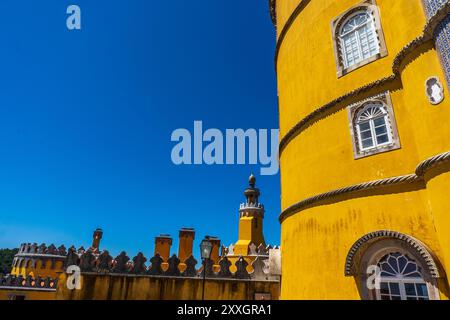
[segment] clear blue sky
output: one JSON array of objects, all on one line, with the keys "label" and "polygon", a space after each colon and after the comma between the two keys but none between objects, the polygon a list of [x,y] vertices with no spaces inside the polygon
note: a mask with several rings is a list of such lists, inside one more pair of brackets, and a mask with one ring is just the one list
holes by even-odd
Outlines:
[{"label": "clear blue sky", "polygon": [[[259,176],[259,166],[174,166],[169,155],[174,144],[169,139],[175,128],[192,128],[194,120],[201,120],[206,128],[278,128],[276,82],[273,61],[276,34],[269,17],[268,0],[107,0],[1,0],[0,5],[0,31],[2,43],[0,56],[0,247],[16,247],[22,242],[41,242],[81,246],[90,244],[92,232],[97,226],[104,229],[103,247],[115,254],[124,249],[132,256],[141,250],[147,257],[153,252],[155,235],[169,233],[177,240],[179,227],[194,227],[197,231],[195,247],[204,235],[217,235],[226,245],[236,241],[238,230],[238,211],[249,174],[254,171],[262,193],[261,202],[266,205],[265,232],[266,242],[279,244],[280,176]],[[82,31],[69,31],[66,27],[66,8],[71,4],[80,5],[82,12]],[[174,241],[173,253],[178,249]]]}]

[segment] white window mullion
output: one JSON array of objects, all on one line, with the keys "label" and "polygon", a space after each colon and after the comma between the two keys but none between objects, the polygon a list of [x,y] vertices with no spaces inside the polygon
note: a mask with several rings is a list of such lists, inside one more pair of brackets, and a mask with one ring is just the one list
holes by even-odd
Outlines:
[{"label": "white window mullion", "polygon": [[373,145],[374,148],[378,146],[376,133],[375,129],[374,122],[375,121],[371,120],[369,122],[372,135],[372,139]]},{"label": "white window mullion", "polygon": [[401,297],[402,300],[406,300],[406,292],[404,282],[405,281],[399,280],[400,293]]}]

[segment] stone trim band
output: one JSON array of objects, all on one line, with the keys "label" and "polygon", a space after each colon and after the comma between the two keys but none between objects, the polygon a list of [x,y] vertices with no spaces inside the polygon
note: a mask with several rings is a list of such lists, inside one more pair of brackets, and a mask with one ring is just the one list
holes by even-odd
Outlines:
[{"label": "stone trim band", "polygon": [[436,13],[426,24],[423,31],[423,34],[410,42],[397,54],[393,61],[392,68],[393,74],[387,77],[375,81],[368,84],[343,95],[335,99],[310,113],[287,132],[285,136],[280,140],[279,151],[280,158],[286,146],[306,128],[310,124],[314,121],[322,117],[326,112],[349,99],[358,95],[364,94],[375,88],[381,88],[385,85],[390,83],[400,78],[401,70],[401,65],[406,56],[425,43],[433,39],[433,35],[435,30],[450,12],[450,2],[448,2],[439,10]]},{"label": "stone trim band", "polygon": [[334,190],[311,197],[305,199],[289,207],[282,212],[279,217],[279,222],[282,223],[286,218],[295,214],[305,209],[310,206],[316,205],[322,201],[332,199],[339,196],[365,190],[375,189],[407,183],[424,182],[424,176],[428,170],[440,164],[450,161],[450,151],[434,156],[420,163],[417,167],[414,174],[405,175],[367,182],[346,187]]},{"label": "stone trim band", "polygon": [[358,252],[364,245],[374,241],[388,238],[401,240],[418,253],[423,259],[425,263],[429,273],[432,278],[439,278],[440,276],[439,270],[437,264],[427,248],[418,240],[412,237],[402,233],[394,231],[386,230],[380,230],[365,235],[356,241],[351,248],[346,258],[345,267],[345,276],[355,276],[355,271],[353,267],[354,263],[354,259]]}]

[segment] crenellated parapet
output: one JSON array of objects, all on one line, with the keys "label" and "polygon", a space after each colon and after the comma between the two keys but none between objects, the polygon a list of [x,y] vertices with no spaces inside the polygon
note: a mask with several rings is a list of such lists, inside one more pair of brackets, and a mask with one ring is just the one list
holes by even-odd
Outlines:
[{"label": "crenellated parapet", "polygon": [[9,275],[3,276],[5,275],[0,274],[0,289],[26,290],[45,291],[56,291],[58,280],[57,278],[45,277],[47,278],[38,277],[34,277],[30,276],[24,277],[21,275],[17,276],[13,275]]},{"label": "crenellated parapet", "polygon": [[[184,267],[180,269],[180,259],[174,254],[166,262],[158,253],[148,259],[140,251],[135,257],[131,258],[124,251],[114,258],[106,249],[96,256],[90,249],[81,252],[72,247],[68,251],[65,267],[75,265],[79,267],[82,273],[152,276],[168,277],[197,278],[203,277],[205,271],[208,278],[225,279],[243,279],[263,281],[279,281],[279,276],[270,274],[268,256],[258,256],[250,265],[242,256],[238,258],[234,264],[225,255],[220,259],[217,268],[212,260],[206,260],[204,267],[192,255],[183,261]],[[263,252],[266,253],[266,247]]]},{"label": "crenellated parapet", "polygon": [[67,254],[66,249],[64,245],[57,247],[53,244],[48,245],[44,244],[39,245],[36,243],[21,243],[18,253],[14,257],[12,265],[13,271],[12,273],[17,276],[22,273],[22,270],[37,269],[39,270],[44,269],[58,269],[62,266]]},{"label": "crenellated parapet", "polygon": [[[266,258],[269,257],[270,251],[271,249],[279,250],[279,246],[265,245],[261,244],[257,246],[253,243],[251,243],[248,248],[248,252],[247,256],[254,257],[262,257]],[[231,243],[228,247],[224,246],[222,246],[222,256],[235,256],[234,249],[235,245]]]}]

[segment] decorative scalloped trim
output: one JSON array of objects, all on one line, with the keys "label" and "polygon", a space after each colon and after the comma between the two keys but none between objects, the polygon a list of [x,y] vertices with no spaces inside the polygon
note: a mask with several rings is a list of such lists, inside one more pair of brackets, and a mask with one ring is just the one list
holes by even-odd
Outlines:
[{"label": "decorative scalloped trim", "polygon": [[284,210],[279,217],[280,224],[288,217],[301,211],[310,206],[318,203],[324,200],[327,200],[335,198],[344,194],[350,194],[355,192],[364,190],[375,189],[407,183],[424,182],[424,176],[428,170],[440,164],[450,161],[450,151],[448,151],[430,158],[420,163],[417,167],[414,174],[405,175],[367,182],[337,189],[311,197],[305,199],[298,202]]},{"label": "decorative scalloped trim", "polygon": [[368,84],[343,95],[335,99],[310,113],[287,132],[285,136],[280,140],[279,149],[279,157],[290,142],[302,132],[309,124],[323,116],[328,110],[336,106],[340,103],[350,98],[367,92],[374,88],[380,88],[387,84],[400,78],[400,70],[401,64],[407,55],[414,51],[417,48],[433,38],[433,34],[435,30],[446,16],[450,13],[450,2],[448,2],[432,17],[428,21],[423,30],[423,34],[410,42],[397,54],[393,61],[392,68],[393,74],[387,77],[375,81]]},{"label": "decorative scalloped trim", "polygon": [[354,276],[353,263],[354,265],[354,258],[356,254],[360,249],[363,245],[375,239],[387,238],[396,239],[403,241],[407,244],[421,256],[424,260],[429,273],[433,278],[439,278],[440,276],[439,270],[435,261],[433,257],[425,246],[418,240],[412,237],[402,233],[394,231],[386,230],[380,230],[365,235],[356,241],[351,248],[346,258],[345,267],[345,276]]}]

